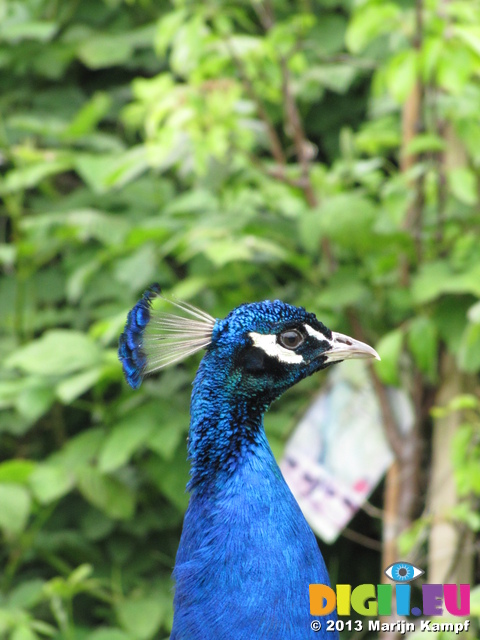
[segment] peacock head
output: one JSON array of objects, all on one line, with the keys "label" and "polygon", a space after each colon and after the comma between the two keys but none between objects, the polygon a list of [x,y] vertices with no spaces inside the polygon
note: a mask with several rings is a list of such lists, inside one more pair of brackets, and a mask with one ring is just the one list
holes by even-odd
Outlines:
[{"label": "peacock head", "polygon": [[257,397],[262,404],[268,404],[300,380],[334,363],[351,358],[380,358],[370,346],[339,333],[333,332],[317,319],[315,314],[308,312],[302,307],[296,307],[278,300],[268,301],[257,303],[243,304],[232,311],[225,319],[217,321],[212,332],[212,342],[209,349],[217,358],[230,367],[229,376],[239,394],[245,394],[252,398]]},{"label": "peacock head", "polygon": [[[137,388],[145,375],[181,360],[199,350],[206,349],[204,365],[212,373],[221,372],[233,394],[259,400],[262,405],[267,405],[300,380],[334,363],[353,358],[380,358],[375,350],[367,344],[331,330],[303,308],[290,305],[278,300],[244,304],[236,308],[223,319],[217,320],[191,304],[162,296],[159,287],[154,284],[128,314],[127,322],[119,344],[119,355],[127,381],[133,388]],[[158,299],[174,306],[179,313],[167,313],[155,304]]]}]

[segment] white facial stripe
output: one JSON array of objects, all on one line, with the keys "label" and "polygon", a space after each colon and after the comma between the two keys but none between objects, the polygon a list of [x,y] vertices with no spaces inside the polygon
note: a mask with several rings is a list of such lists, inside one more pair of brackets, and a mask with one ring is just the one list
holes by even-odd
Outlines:
[{"label": "white facial stripe", "polygon": [[304,324],[305,328],[308,334],[314,337],[318,340],[321,341],[325,341],[332,345],[333,347],[333,344],[325,335],[314,329],[310,326],[308,324]]},{"label": "white facial stripe", "polygon": [[254,332],[250,332],[249,335],[252,338],[254,346],[260,348],[268,355],[275,358],[281,362],[290,364],[295,363],[300,363],[304,362],[303,357],[292,350],[287,349],[283,347],[278,343],[277,344],[276,336],[268,334],[266,335]]}]

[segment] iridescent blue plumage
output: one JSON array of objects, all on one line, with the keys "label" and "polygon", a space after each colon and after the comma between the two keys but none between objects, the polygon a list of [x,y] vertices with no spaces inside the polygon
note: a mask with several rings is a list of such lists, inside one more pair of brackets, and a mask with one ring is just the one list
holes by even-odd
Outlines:
[{"label": "iridescent blue plumage", "polygon": [[[171,640],[267,640],[336,639],[339,634],[325,630],[326,619],[335,619],[335,612],[325,618],[321,632],[312,632],[309,608],[309,583],[329,583],[327,571],[315,538],[283,478],[270,449],[263,427],[263,416],[269,405],[295,383],[332,363],[350,357],[376,357],[373,349],[346,336],[331,332],[312,314],[277,300],[241,305],[222,320],[214,320],[199,310],[183,303],[177,304],[197,320],[170,320],[164,315],[158,322],[158,334],[145,352],[144,346],[149,324],[157,322],[150,308],[151,296],[147,293],[129,315],[119,350],[127,381],[137,387],[151,360],[155,364],[180,360],[179,353],[191,353],[204,345],[206,352],[200,364],[193,386],[188,454],[191,465],[190,496],[174,570],[175,583],[174,618]],[[179,335],[164,346],[162,331],[167,329]],[[136,316],[140,309],[143,315],[140,323]]]},{"label": "iridescent blue plumage", "polygon": [[140,386],[146,365],[146,355],[142,347],[142,340],[144,331],[150,320],[150,309],[152,300],[160,291],[159,284],[155,284],[146,290],[141,299],[128,314],[127,321],[124,331],[120,337],[118,351],[120,360],[122,364],[125,377],[129,385],[135,389]]}]

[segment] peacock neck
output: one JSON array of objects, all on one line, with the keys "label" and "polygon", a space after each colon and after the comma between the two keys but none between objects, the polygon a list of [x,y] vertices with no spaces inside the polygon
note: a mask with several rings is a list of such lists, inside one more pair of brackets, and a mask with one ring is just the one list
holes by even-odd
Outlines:
[{"label": "peacock neck", "polygon": [[276,464],[264,432],[263,418],[267,405],[252,401],[251,398],[238,393],[238,381],[233,378],[224,363],[212,361],[206,356],[201,363],[194,382],[191,403],[191,417],[188,446],[188,453],[191,466],[191,479],[187,488],[192,492],[214,491],[224,486],[232,476],[255,458],[255,467],[263,472],[270,467],[275,468]]}]

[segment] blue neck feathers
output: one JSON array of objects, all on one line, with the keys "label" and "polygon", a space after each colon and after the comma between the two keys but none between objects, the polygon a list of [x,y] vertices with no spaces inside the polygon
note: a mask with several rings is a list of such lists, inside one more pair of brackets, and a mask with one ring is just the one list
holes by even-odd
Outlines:
[{"label": "blue neck feathers", "polygon": [[[175,614],[171,640],[201,640],[228,637],[237,640],[300,640],[338,640],[337,633],[315,633],[310,629],[309,583],[329,583],[327,571],[315,538],[283,478],[264,434],[263,415],[268,405],[243,394],[240,385],[227,361],[220,362],[208,351],[196,376],[192,397],[189,442],[189,458],[191,463],[190,498],[175,566]],[[336,618],[333,612],[325,621]]]},{"label": "blue neck feathers", "polygon": [[201,363],[194,382],[191,404],[191,418],[188,447],[189,458],[191,465],[191,478],[188,488],[191,492],[216,490],[214,488],[224,486],[229,477],[254,455],[259,457],[267,467],[277,467],[264,433],[263,424],[263,415],[268,405],[254,402],[249,398],[238,394],[238,382],[225,363],[216,361],[212,354],[207,353]]}]

